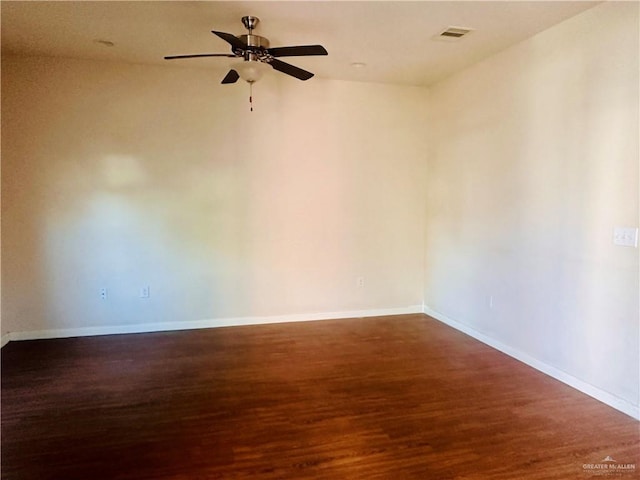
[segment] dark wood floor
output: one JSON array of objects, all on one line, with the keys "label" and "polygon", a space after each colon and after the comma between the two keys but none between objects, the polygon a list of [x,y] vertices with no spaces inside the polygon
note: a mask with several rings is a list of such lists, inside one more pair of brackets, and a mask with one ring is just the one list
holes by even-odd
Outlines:
[{"label": "dark wood floor", "polygon": [[[13,342],[2,348],[2,479],[76,480],[109,479],[256,479],[437,479],[581,479],[597,477],[582,465],[598,463],[607,456],[640,469],[638,422],[424,315],[399,316],[72,339]],[[617,478],[638,478],[638,470],[617,474]]]}]

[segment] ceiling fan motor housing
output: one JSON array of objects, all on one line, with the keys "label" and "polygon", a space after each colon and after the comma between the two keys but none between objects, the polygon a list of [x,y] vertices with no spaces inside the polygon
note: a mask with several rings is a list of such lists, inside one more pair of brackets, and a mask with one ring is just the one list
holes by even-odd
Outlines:
[{"label": "ceiling fan motor housing", "polygon": [[240,35],[237,37],[246,44],[248,48],[244,51],[240,49],[233,49],[234,55],[243,56],[247,60],[256,60],[257,58],[261,58],[265,56],[265,50],[269,48],[269,41],[267,38],[250,34]]},{"label": "ceiling fan motor housing", "polygon": [[238,38],[242,41],[249,47],[252,49],[258,50],[265,49],[269,48],[270,44],[267,38],[256,35],[248,34],[243,35],[239,35]]}]

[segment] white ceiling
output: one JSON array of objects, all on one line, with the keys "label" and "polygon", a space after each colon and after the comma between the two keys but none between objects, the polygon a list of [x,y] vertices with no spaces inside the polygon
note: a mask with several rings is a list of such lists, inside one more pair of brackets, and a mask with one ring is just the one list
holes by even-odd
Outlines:
[{"label": "white ceiling", "polygon": [[[217,58],[165,61],[164,55],[199,53],[229,53],[229,45],[209,32],[213,29],[239,35],[247,32],[239,21],[244,14],[258,16],[262,21],[254,33],[269,38],[272,47],[321,43],[330,52],[328,57],[292,57],[285,60],[325,78],[416,85],[428,85],[593,6],[598,2],[516,1],[451,1],[443,2],[421,1],[254,1],[194,2],[124,1],[30,2],[1,1],[1,38],[2,54],[55,56],[99,59],[147,64],[160,64],[175,68],[198,66],[226,70],[231,59]],[[468,27],[475,31],[457,42],[434,41],[433,37],[449,26]],[[116,45],[109,48],[95,40],[109,40]],[[364,68],[353,68],[352,62],[366,63]]]}]

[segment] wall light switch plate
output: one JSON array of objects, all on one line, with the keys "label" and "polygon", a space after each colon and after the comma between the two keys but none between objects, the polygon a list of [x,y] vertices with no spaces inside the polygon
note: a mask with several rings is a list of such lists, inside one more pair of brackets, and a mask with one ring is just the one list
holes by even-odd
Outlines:
[{"label": "wall light switch plate", "polygon": [[638,244],[638,228],[618,227],[614,227],[613,242],[616,245],[633,247],[637,248]]}]

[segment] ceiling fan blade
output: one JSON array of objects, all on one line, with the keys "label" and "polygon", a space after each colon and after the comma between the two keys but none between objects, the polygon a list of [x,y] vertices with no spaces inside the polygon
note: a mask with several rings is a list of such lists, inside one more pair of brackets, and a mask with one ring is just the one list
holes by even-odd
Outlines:
[{"label": "ceiling fan blade", "polygon": [[236,70],[232,69],[231,69],[224,78],[221,83],[224,84],[229,84],[234,83],[239,79],[239,75]]},{"label": "ceiling fan blade", "polygon": [[181,55],[165,56],[164,58],[165,60],[180,59],[187,58],[210,57],[230,57],[235,58],[235,55],[231,54],[190,54],[186,55]]},{"label": "ceiling fan blade", "polygon": [[297,56],[327,55],[329,54],[324,47],[320,45],[306,45],[302,46],[296,46],[280,47],[267,49],[267,53],[268,53],[274,57]]},{"label": "ceiling fan blade", "polygon": [[274,58],[267,62],[276,70],[281,72],[292,76],[301,80],[307,80],[314,76],[314,74],[300,68],[287,63],[281,61]]},{"label": "ceiling fan blade", "polygon": [[237,37],[232,34],[223,32],[213,31],[211,32],[224,40],[234,47],[235,49],[246,50],[248,47],[246,43]]}]

